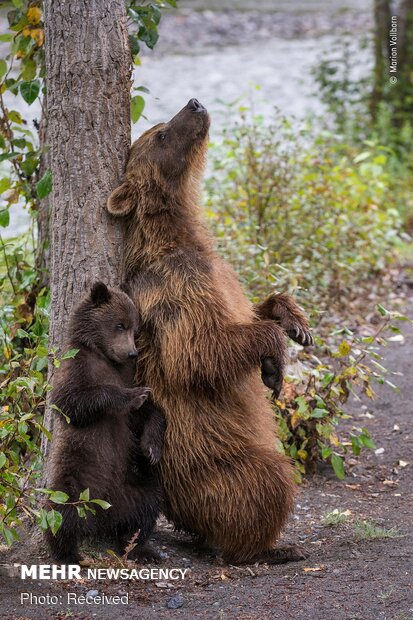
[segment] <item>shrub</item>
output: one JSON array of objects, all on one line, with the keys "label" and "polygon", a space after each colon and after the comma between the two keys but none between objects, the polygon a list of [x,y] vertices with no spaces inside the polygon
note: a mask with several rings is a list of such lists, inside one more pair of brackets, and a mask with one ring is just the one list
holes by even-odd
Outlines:
[{"label": "shrub", "polygon": [[359,402],[361,395],[369,399],[375,399],[374,383],[386,383],[393,388],[397,387],[388,378],[389,373],[382,364],[381,348],[386,344],[385,336],[387,331],[398,332],[397,321],[409,320],[404,316],[389,312],[379,305],[379,313],[383,316],[374,334],[367,336],[358,335],[345,328],[335,331],[332,345],[317,337],[316,353],[303,353],[298,372],[293,372],[287,377],[282,398],[274,403],[275,415],[278,421],[279,435],[285,452],[295,460],[298,471],[302,474],[315,472],[318,464],[324,461],[330,463],[337,477],[341,479],[345,478],[345,465],[344,458],[349,449],[354,456],[359,456],[363,448],[374,449],[375,444],[367,428],[347,424],[342,429],[344,420],[351,420],[351,416],[344,409],[351,395]]},{"label": "shrub", "polygon": [[389,176],[386,166],[388,158],[386,149],[370,143],[360,153],[345,145],[334,143],[332,135],[326,132],[315,138],[312,128],[295,129],[289,121],[278,116],[267,126],[259,116],[250,118],[245,116],[239,124],[225,133],[223,142],[212,150],[213,174],[207,183],[207,208],[221,250],[243,277],[246,287],[254,297],[267,293],[271,286],[296,292],[307,307],[330,308],[334,304],[342,309],[348,301],[369,279],[382,273],[393,260],[395,246],[399,239],[400,220],[396,209],[386,207],[389,194]]}]

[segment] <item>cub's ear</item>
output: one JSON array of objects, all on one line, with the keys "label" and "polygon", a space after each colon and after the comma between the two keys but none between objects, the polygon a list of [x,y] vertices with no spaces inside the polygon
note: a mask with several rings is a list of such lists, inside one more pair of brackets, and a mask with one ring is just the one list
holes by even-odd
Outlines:
[{"label": "cub's ear", "polygon": [[97,282],[92,286],[91,293],[91,298],[92,302],[95,306],[99,306],[109,302],[111,298],[111,294],[107,286],[102,282]]},{"label": "cub's ear", "polygon": [[115,190],[111,194],[108,199],[107,208],[110,214],[117,216],[125,216],[132,211],[136,204],[136,198],[130,188],[129,184],[125,182]]},{"label": "cub's ear", "polygon": [[120,289],[121,290],[130,297],[131,297],[131,288],[129,282],[124,281],[124,282],[121,283],[119,287]]}]

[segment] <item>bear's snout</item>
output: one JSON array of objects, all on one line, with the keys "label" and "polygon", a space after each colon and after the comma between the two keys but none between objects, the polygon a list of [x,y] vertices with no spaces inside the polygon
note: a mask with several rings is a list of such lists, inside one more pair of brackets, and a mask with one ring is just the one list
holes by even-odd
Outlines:
[{"label": "bear's snout", "polygon": [[187,107],[190,111],[195,112],[202,113],[206,113],[207,111],[205,107],[195,98],[191,98],[193,99],[190,99],[187,105]]}]

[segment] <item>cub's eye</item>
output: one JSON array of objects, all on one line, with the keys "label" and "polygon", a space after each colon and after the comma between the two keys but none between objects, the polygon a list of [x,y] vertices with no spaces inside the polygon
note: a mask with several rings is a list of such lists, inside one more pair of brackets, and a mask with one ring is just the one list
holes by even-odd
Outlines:
[{"label": "cub's eye", "polygon": [[124,324],[122,323],[120,323],[116,325],[116,328],[119,330],[124,330],[126,329]]},{"label": "cub's eye", "polygon": [[162,132],[158,133],[158,138],[160,141],[164,141],[166,137],[166,133]]}]

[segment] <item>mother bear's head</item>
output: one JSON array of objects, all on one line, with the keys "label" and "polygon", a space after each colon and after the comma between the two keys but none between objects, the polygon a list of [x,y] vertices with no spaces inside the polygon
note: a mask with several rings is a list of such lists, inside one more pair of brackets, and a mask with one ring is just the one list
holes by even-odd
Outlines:
[{"label": "mother bear's head", "polygon": [[158,124],[145,132],[132,146],[123,184],[110,195],[108,202],[108,211],[114,216],[126,216],[135,209],[142,210],[146,213],[154,213],[171,209],[181,196],[188,196],[188,185],[196,189],[204,168],[208,143],[208,135],[210,120],[207,110],[197,99],[192,99],[169,122]]}]

